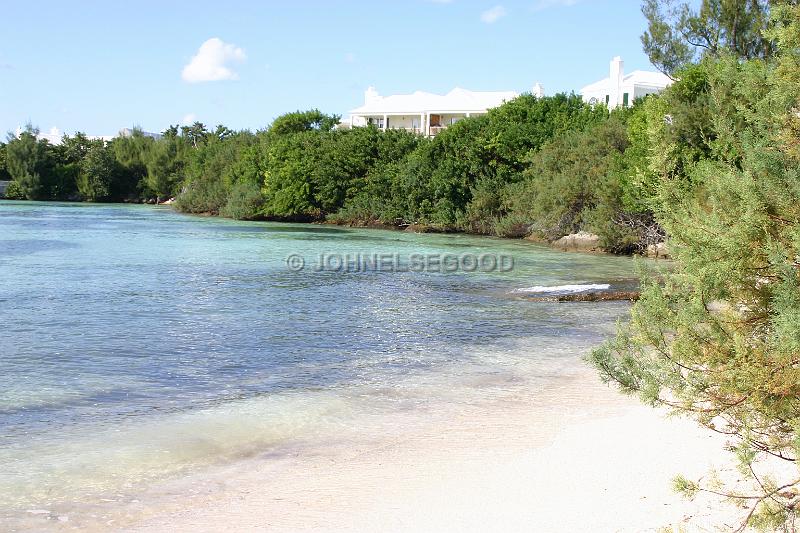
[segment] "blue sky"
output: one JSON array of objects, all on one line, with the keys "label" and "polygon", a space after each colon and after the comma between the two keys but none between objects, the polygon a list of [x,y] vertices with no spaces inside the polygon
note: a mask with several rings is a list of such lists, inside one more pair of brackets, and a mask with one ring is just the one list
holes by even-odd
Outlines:
[{"label": "blue sky", "polygon": [[457,86],[473,90],[528,90],[539,80],[547,93],[576,90],[607,75],[609,61],[615,54],[624,57],[626,71],[651,68],[638,40],[645,26],[638,0],[507,0],[268,1],[116,2],[94,0],[81,2],[9,2],[4,6],[0,29],[0,133],[30,121],[45,131],[54,126],[65,132],[83,131],[91,135],[112,135],[125,126],[139,125],[149,131],[161,131],[170,124],[196,119],[213,126],[221,122],[233,128],[259,129],[283,112],[316,107],[326,112],[343,114],[362,103],[364,89],[373,84],[382,95],[420,90],[444,93]]}]

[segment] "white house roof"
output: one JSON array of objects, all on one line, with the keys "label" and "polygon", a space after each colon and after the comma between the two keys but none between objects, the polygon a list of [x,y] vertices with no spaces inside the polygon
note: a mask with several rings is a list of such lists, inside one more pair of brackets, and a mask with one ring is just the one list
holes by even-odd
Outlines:
[{"label": "white house roof", "polygon": [[420,91],[409,94],[403,94],[387,96],[374,96],[364,105],[352,110],[351,113],[356,115],[377,114],[400,114],[404,113],[411,114],[423,112],[438,112],[442,113],[455,112],[484,111],[498,106],[517,97],[518,93],[513,91],[477,92],[460,88],[456,88],[444,95]]},{"label": "white house roof", "polygon": [[[664,88],[670,85],[673,81],[663,73],[651,71],[636,70],[624,76],[622,80],[622,84],[649,87]],[[580,91],[581,93],[601,91],[612,85],[609,76],[601,80],[583,87]]]}]

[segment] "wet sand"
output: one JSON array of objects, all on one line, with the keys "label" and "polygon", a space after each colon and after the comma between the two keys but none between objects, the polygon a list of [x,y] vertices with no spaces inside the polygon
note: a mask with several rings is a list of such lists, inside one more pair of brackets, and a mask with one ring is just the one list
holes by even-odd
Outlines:
[{"label": "wet sand", "polygon": [[112,514],[104,526],[135,531],[530,531],[656,531],[663,527],[682,527],[689,531],[713,531],[715,526],[735,524],[728,509],[710,500],[685,501],[670,489],[674,475],[703,476],[711,467],[727,464],[720,437],[701,430],[689,421],[666,418],[662,412],[647,408],[601,384],[589,369],[567,379],[543,394],[506,398],[449,411],[427,413],[422,424],[418,413],[398,413],[385,423],[384,432],[376,434],[345,428],[325,445],[298,446],[293,452],[260,456],[166,484]]}]

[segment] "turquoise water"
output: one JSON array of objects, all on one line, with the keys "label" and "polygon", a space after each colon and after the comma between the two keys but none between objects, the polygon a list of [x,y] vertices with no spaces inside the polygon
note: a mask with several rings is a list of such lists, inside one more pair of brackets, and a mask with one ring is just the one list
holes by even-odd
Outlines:
[{"label": "turquoise water", "polygon": [[[118,490],[133,491],[150,480],[312,438],[324,429],[352,423],[358,415],[397,409],[420,409],[431,402],[466,402],[522,382],[548,381],[606,335],[628,308],[624,303],[562,304],[532,302],[514,291],[525,287],[618,282],[633,276],[633,262],[626,258],[561,253],[524,242],[456,235],[426,235],[312,225],[247,222],[185,216],[164,207],[16,202],[0,202],[0,509],[34,509]],[[501,254],[514,259],[514,269],[508,272],[313,271],[310,266],[320,254]],[[297,273],[287,268],[286,259],[292,253],[305,258],[309,267]]]}]

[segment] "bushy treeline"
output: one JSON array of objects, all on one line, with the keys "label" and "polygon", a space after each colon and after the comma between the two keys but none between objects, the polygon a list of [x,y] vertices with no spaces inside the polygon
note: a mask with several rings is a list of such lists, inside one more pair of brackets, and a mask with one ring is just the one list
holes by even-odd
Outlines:
[{"label": "bushy treeline", "polygon": [[191,153],[197,130],[207,141],[216,136],[218,140],[235,134],[226,128],[220,127],[211,134],[201,124],[179,130],[176,125],[168,129],[160,141],[145,135],[139,130],[133,130],[131,135],[118,137],[108,142],[101,139],[91,139],[81,132],[71,137],[65,134],[58,145],[38,137],[39,130],[30,125],[17,136],[9,134],[7,144],[0,144],[0,179],[12,179],[5,196],[12,199],[47,200],[76,200],[109,202],[130,201],[157,201],[173,196],[185,179],[190,176],[191,163],[199,153]]},{"label": "bushy treeline", "polygon": [[622,252],[640,250],[661,233],[649,231],[655,226],[650,208],[641,202],[624,200],[638,198],[637,183],[625,171],[642,147],[633,142],[642,121],[643,107],[609,113],[603,106],[590,107],[577,96],[563,94],[539,99],[527,93],[483,115],[462,120],[431,139],[400,130],[382,131],[373,127],[337,130],[338,117],[314,110],[283,115],[265,130],[234,132],[220,125],[212,132],[199,123],[184,128],[170,127],[158,141],[139,132],[107,142],[88,139],[85,135],[65,136],[58,146],[39,139],[32,127],[0,148],[1,162],[13,180],[7,196],[14,198],[101,201],[157,201],[176,196],[176,206],[184,212],[216,214],[236,218],[394,225],[415,224],[442,231],[460,231],[514,237],[532,235],[551,240],[582,229],[599,232],[607,249]]}]

